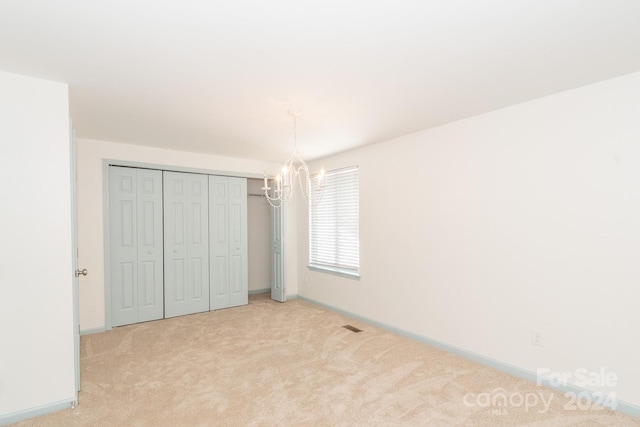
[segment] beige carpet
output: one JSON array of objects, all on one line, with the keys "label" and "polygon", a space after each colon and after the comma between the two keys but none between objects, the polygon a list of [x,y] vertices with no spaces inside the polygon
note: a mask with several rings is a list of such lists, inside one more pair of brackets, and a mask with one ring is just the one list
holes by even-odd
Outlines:
[{"label": "beige carpet", "polygon": [[[543,426],[640,425],[640,421],[608,410],[565,410],[568,399],[534,384],[298,300],[279,304],[260,294],[251,298],[248,306],[122,327],[108,332],[81,337],[81,370],[82,388],[79,407],[19,423],[20,426],[173,426],[184,425],[257,426],[379,426],[383,425],[472,426],[520,425]],[[510,405],[487,405],[481,396],[495,396],[501,393],[513,399]],[[527,409],[517,396],[529,396],[531,403],[534,394],[551,402],[548,411],[542,402]],[[355,333],[340,327],[346,323],[361,328],[363,332]]]}]

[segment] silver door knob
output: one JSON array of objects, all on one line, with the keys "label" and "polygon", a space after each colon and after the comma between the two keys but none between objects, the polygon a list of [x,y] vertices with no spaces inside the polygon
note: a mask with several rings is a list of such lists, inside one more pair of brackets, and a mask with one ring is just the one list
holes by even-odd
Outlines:
[{"label": "silver door knob", "polygon": [[78,268],[75,272],[75,276],[77,277],[81,276],[79,275],[87,276],[88,272],[86,268],[81,270],[79,269]]},{"label": "silver door knob", "polygon": [[152,254],[153,253],[152,250],[148,250],[148,254]]},{"label": "silver door knob", "polygon": [[176,253],[179,251],[177,249],[173,249],[173,252]]}]

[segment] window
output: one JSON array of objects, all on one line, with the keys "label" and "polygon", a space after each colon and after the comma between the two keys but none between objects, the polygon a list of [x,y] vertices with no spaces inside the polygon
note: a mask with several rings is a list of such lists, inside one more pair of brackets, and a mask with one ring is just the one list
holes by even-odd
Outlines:
[{"label": "window", "polygon": [[[335,272],[358,277],[359,273],[359,175],[358,166],[327,172],[324,178],[324,190],[320,201],[310,206],[309,213],[310,234],[309,238],[310,244],[309,252],[310,256],[309,267]],[[318,185],[318,180],[312,180],[312,188]]]}]

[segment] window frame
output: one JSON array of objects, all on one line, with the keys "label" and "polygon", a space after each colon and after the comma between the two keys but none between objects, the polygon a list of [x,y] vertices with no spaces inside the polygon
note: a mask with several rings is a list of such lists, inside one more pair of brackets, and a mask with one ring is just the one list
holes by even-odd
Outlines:
[{"label": "window frame", "polygon": [[[359,168],[357,165],[326,172],[324,176],[324,186],[323,195],[317,203],[309,205],[309,247],[308,266],[310,270],[356,279],[360,278],[360,212]],[[322,209],[322,203],[327,201],[327,191],[333,192],[332,205],[336,212],[334,216],[327,219],[334,222],[331,226],[335,227],[331,235],[322,237],[317,235],[317,216],[321,214],[327,215],[328,211],[320,212],[315,209]],[[335,240],[335,251],[328,256],[336,259],[333,263],[323,262],[317,256],[319,248],[314,248],[314,242],[317,246],[318,239],[323,239],[327,241]],[[351,217],[352,223],[355,217],[355,227],[351,224],[343,225],[342,234],[338,224],[339,210]],[[343,182],[338,181],[331,185],[332,177],[345,173],[355,173],[355,176],[349,177]],[[341,244],[346,244],[350,245],[342,259],[338,250]],[[310,194],[314,193],[314,187],[318,182],[315,175],[314,179],[310,180]],[[355,195],[347,193],[347,197],[339,197],[338,193],[344,194],[345,191],[354,191]],[[355,252],[355,263],[353,263],[353,252]],[[347,237],[340,238],[340,234]],[[316,217],[314,222],[314,213]]]}]

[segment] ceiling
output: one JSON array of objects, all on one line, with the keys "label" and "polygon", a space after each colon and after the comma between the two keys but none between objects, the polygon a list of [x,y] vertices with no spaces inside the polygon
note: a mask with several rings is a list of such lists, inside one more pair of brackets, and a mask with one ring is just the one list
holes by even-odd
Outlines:
[{"label": "ceiling", "polygon": [[0,70],[69,83],[71,114],[79,137],[246,158],[282,162],[292,148],[292,120],[287,111],[294,108],[303,114],[298,118],[298,147],[304,157],[315,158],[388,139],[565,90],[640,70],[640,0],[320,0],[221,1],[203,0],[1,0],[0,5]]}]

